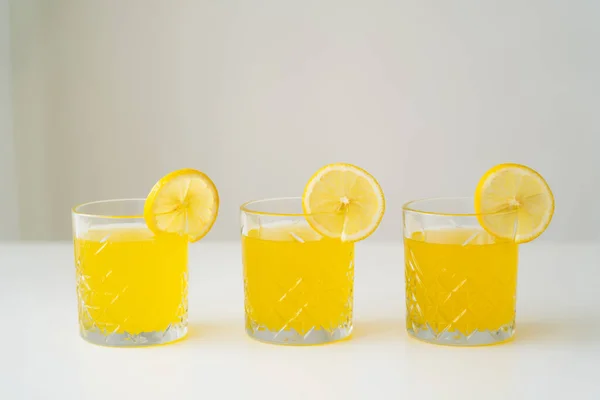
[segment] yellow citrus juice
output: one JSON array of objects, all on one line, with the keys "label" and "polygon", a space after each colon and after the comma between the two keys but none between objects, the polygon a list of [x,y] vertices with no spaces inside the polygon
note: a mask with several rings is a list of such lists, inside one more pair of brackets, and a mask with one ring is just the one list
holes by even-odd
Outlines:
[{"label": "yellow citrus juice", "polygon": [[426,329],[427,324],[436,334],[443,332],[457,332],[467,336],[476,331],[494,331],[513,324],[515,316],[517,272],[518,246],[512,242],[498,239],[479,229],[460,228],[431,230],[413,233],[411,238],[405,238],[407,317],[407,326],[411,329]]},{"label": "yellow citrus juice", "polygon": [[343,326],[351,326],[353,305],[354,251],[354,243],[345,243],[336,239],[323,238],[304,223],[290,223],[266,226],[250,231],[242,237],[245,293],[246,324],[276,332],[283,330],[294,330],[301,334],[320,329],[331,331]]},{"label": "yellow citrus juice", "polygon": [[74,242],[77,273],[77,287],[79,298],[79,312],[82,328],[88,330],[96,328],[105,334],[120,333],[138,334],[144,332],[160,332],[165,330],[172,324],[187,322],[187,240],[182,236],[166,234],[156,235],[142,224],[130,225],[112,226],[89,230]]}]

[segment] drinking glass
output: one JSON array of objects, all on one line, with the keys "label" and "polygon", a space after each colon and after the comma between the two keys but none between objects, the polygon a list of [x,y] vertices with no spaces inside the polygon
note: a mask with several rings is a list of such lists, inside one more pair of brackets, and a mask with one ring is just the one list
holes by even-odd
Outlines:
[{"label": "drinking glass", "polygon": [[156,235],[148,229],[144,221],[143,212],[145,199],[126,199],[92,202],[75,207],[72,211],[79,323],[81,337],[95,344],[114,346],[140,346],[168,343],[184,337],[187,332],[188,298],[188,243],[185,237],[168,233]]},{"label": "drinking glass", "polygon": [[337,341],[348,337],[352,330],[354,263],[354,244],[322,236],[307,223],[311,215],[303,214],[301,198],[277,198],[249,202],[241,206],[241,218],[246,330],[250,337],[265,342],[292,345],[311,345]]},{"label": "drinking glass", "polygon": [[403,205],[403,220],[406,288],[406,325],[409,334],[417,339],[438,344],[464,346],[485,345],[503,342],[512,338],[515,332],[515,321],[518,247],[513,240],[517,224],[512,238],[497,238],[482,228],[479,220],[491,222],[496,218],[502,218],[504,222],[517,220],[515,211],[485,214],[476,214],[473,210],[474,199],[470,198],[437,198],[413,201]]}]

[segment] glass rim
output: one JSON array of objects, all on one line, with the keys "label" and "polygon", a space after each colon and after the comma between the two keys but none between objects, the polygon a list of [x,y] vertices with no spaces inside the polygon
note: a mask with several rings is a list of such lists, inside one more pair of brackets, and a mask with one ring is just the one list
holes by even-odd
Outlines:
[{"label": "glass rim", "polygon": [[403,212],[411,212],[419,214],[446,217],[471,217],[494,216],[516,213],[518,210],[512,209],[480,213],[474,212],[470,213],[460,212],[450,212],[428,211],[413,206],[416,204],[422,202],[430,201],[453,200],[469,200],[474,204],[474,197],[470,196],[459,196],[455,197],[437,197],[423,198],[409,201],[403,204],[402,208]]},{"label": "glass rim", "polygon": [[143,214],[125,214],[121,215],[111,214],[104,214],[85,212],[80,211],[81,208],[88,206],[100,204],[118,203],[133,202],[140,202],[144,203],[146,199],[144,198],[123,198],[119,199],[112,199],[93,201],[79,204],[71,208],[72,214],[77,216],[97,218],[112,219],[142,219],[144,218]]},{"label": "glass rim", "polygon": [[283,201],[297,201],[302,202],[302,197],[296,196],[289,197],[280,197],[266,198],[255,200],[248,201],[244,203],[240,206],[240,210],[245,213],[255,215],[269,216],[278,217],[307,217],[319,215],[329,215],[334,213],[309,213],[280,212],[268,211],[254,210],[248,207],[254,204],[274,202]]}]

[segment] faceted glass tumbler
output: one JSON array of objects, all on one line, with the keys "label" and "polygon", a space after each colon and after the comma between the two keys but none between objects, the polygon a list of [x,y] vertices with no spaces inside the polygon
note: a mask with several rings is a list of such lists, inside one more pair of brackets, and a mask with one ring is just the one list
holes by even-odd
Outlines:
[{"label": "faceted glass tumbler", "polygon": [[503,342],[512,338],[515,332],[515,323],[518,247],[512,238],[499,238],[492,235],[483,228],[479,221],[501,218],[505,221],[516,221],[516,214],[513,210],[494,214],[474,214],[473,198],[439,198],[409,202],[403,206],[403,220],[406,288],[406,324],[409,335],[424,341],[438,344],[462,346],[488,345]]},{"label": "faceted glass tumbler", "polygon": [[172,234],[156,235],[146,227],[143,216],[144,199],[102,201],[84,204],[74,208],[72,212],[78,307],[80,334],[86,341],[107,346],[142,346],[168,343],[184,337],[187,333],[188,299],[188,243],[185,237]]},{"label": "faceted glass tumbler", "polygon": [[351,334],[352,326],[354,272],[354,244],[321,236],[307,221],[307,215],[303,214],[301,198],[281,198],[248,202],[241,207],[241,225],[245,304],[245,324],[248,335],[253,338],[265,342],[290,345],[308,345],[328,343],[346,338]]}]

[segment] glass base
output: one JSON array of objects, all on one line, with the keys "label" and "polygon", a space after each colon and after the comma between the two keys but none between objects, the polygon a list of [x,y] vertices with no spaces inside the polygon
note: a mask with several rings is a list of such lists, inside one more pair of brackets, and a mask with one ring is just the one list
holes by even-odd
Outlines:
[{"label": "glass base", "polygon": [[317,345],[335,342],[348,338],[351,334],[353,326],[350,324],[339,327],[333,330],[329,330],[321,328],[319,329],[314,328],[304,334],[300,333],[293,329],[287,330],[273,331],[263,328],[254,329],[251,327],[246,327],[247,334],[252,338],[259,341],[272,344],[285,345]]},{"label": "glass base", "polygon": [[408,324],[407,330],[409,335],[419,340],[434,344],[452,346],[481,346],[498,344],[509,341],[515,335],[515,325],[513,321],[512,323],[503,326],[496,330],[490,330],[480,331],[476,330],[467,335],[460,332],[452,331],[443,331],[436,334],[428,325],[420,326]]},{"label": "glass base", "polygon": [[116,347],[134,347],[158,345],[165,344],[176,341],[185,337],[188,331],[187,324],[172,324],[165,331],[146,332],[142,332],[138,334],[120,333],[106,334],[95,328],[91,330],[80,330],[81,337],[85,340],[96,345]]}]

